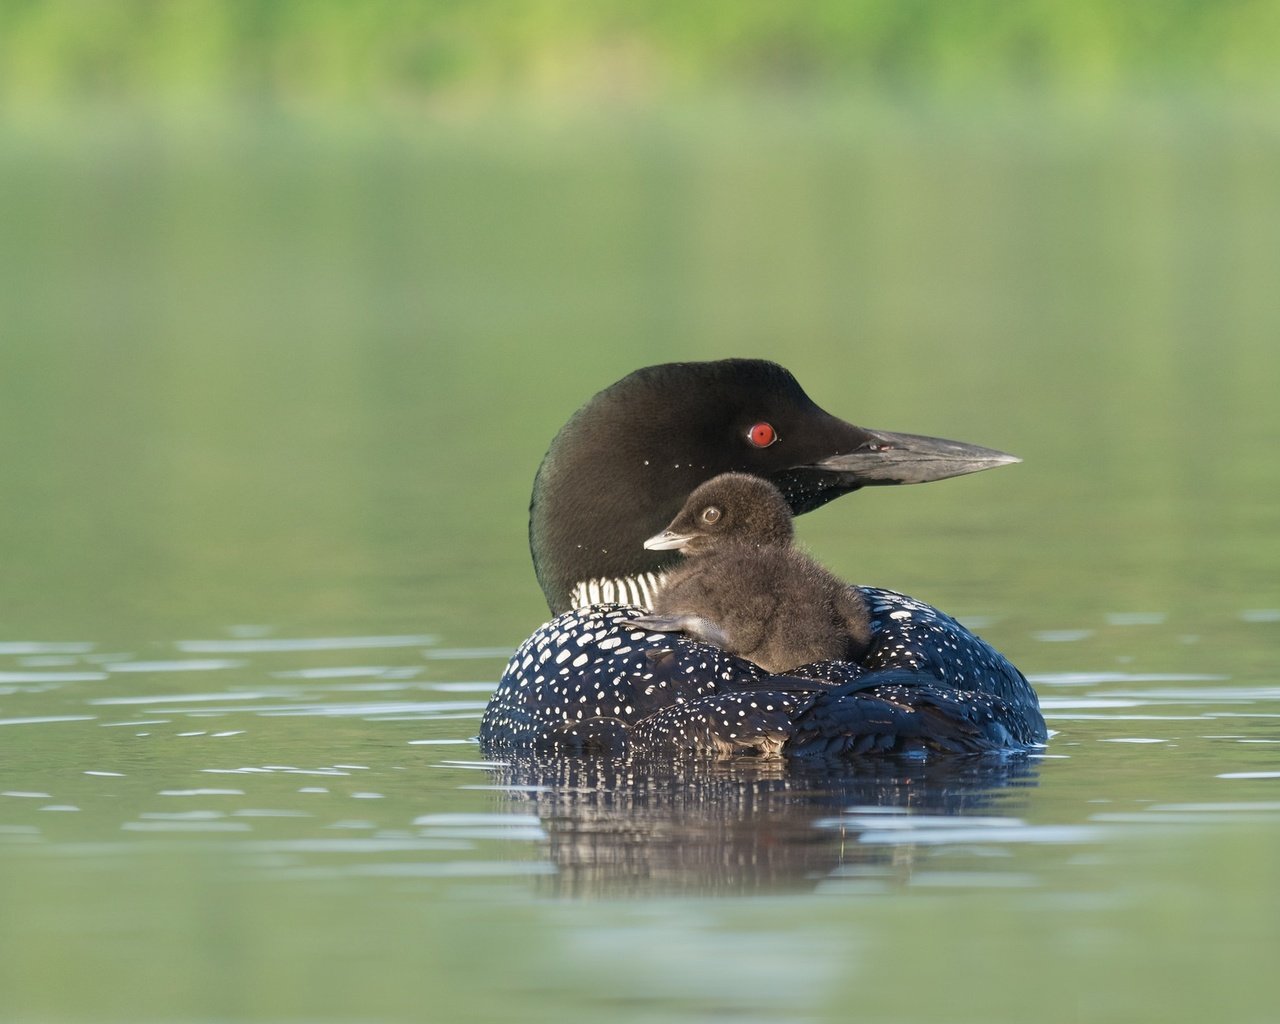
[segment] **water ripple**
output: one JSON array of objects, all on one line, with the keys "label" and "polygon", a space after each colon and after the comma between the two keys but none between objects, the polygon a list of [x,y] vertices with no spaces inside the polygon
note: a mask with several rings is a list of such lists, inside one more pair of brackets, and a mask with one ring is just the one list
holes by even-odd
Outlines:
[{"label": "water ripple", "polygon": [[318,651],[428,646],[436,642],[437,636],[419,635],[255,639],[197,640],[177,641],[176,648],[185,653],[256,653]]},{"label": "water ripple", "polygon": [[93,651],[93,643],[71,642],[0,641],[0,656],[10,656],[46,654],[81,654]]},{"label": "water ripple", "polygon": [[105,673],[93,671],[70,671],[66,672],[52,671],[2,671],[0,675],[0,684],[85,682],[100,681],[107,678]]},{"label": "water ripple", "polygon": [[106,667],[110,673],[162,673],[192,671],[214,671],[241,667],[246,663],[242,660],[220,659],[181,659],[183,660],[129,661],[109,663]]},{"label": "water ripple", "polygon": [[1112,672],[1065,672],[1032,674],[1027,677],[1036,685],[1093,685],[1109,683],[1159,682],[1208,682],[1223,681],[1231,677],[1223,675],[1149,673]]}]

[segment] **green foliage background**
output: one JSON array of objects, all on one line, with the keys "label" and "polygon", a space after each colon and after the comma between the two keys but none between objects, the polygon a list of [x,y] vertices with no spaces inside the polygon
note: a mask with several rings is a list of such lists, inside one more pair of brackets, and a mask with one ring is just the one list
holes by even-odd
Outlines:
[{"label": "green foliage background", "polygon": [[1182,86],[1275,91],[1279,78],[1280,6],[1269,0],[842,0],[799,4],[774,0],[656,0],[644,4],[622,0],[429,0],[415,4],[393,0],[12,0],[0,7],[0,93],[10,111],[70,102],[120,100],[168,104],[253,101],[284,108],[455,103],[519,95],[557,101],[607,98],[645,100],[699,88],[839,86],[865,91],[904,90],[943,94],[1020,88],[1098,95],[1119,89]]}]

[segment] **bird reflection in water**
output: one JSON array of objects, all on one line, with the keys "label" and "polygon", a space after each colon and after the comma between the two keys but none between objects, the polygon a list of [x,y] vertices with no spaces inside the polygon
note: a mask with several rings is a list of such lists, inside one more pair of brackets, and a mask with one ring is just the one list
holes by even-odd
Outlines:
[{"label": "bird reflection in water", "polygon": [[[858,821],[870,815],[987,816],[1016,814],[1016,790],[1038,784],[1038,759],[1024,754],[939,756],[926,760],[873,758],[824,764],[757,758],[656,764],[633,759],[563,758],[519,762],[494,768],[496,786],[507,791],[512,811],[536,814],[549,838],[548,858],[557,871],[539,880],[556,896],[579,897],[672,894],[728,895],[813,889],[832,874],[860,866],[910,874],[909,848],[900,844],[862,844]],[[839,817],[852,811],[847,827]]]}]

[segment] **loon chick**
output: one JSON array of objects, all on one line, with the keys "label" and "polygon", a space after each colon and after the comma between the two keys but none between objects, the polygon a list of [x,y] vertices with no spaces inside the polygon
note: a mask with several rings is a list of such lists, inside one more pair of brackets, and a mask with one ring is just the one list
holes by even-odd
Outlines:
[{"label": "loon chick", "polygon": [[871,636],[868,611],[862,596],[792,545],[794,532],[791,511],[780,491],[765,479],[745,474],[728,472],[698,486],[666,530],[645,542],[646,549],[681,551],[686,560],[666,573],[653,601],[655,615],[633,618],[629,623],[653,631],[683,632],[745,658],[769,672],[786,673],[813,662],[858,659],[868,648]]},{"label": "loon chick", "polygon": [[672,519],[696,486],[724,472],[744,472],[772,481],[797,516],[864,486],[929,482],[1020,461],[1002,452],[946,440],[860,428],[817,407],[787,369],[760,359],[660,364],[635,371],[588,400],[557,433],[535,477],[528,530],[535,571],[554,617],[517,648],[482,717],[479,737],[485,757],[496,758],[575,752],[668,756],[697,755],[841,756],[883,752],[1022,749],[1044,742],[1047,734],[1034,691],[1014,665],[955,620],[924,603],[880,588],[853,587],[869,609],[871,641],[860,658],[808,667],[805,676],[769,674],[750,662],[690,637],[647,633],[625,623],[648,612],[659,578],[679,554],[643,548],[643,542]]}]

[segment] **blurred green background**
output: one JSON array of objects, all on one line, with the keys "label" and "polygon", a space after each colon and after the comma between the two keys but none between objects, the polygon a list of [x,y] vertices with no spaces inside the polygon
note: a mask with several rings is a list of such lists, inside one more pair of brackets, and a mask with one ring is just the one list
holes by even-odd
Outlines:
[{"label": "blurred green background", "polygon": [[827,0],[801,5],[765,0],[711,0],[705,3],[547,0],[373,0],[355,5],[338,0],[220,0],[85,2],[74,0],[12,0],[0,15],[6,93],[19,104],[120,101],[166,107],[233,102],[331,114],[334,107],[355,107],[361,113],[439,108],[462,100],[534,95],[554,105],[617,100],[645,102],[708,89],[849,89],[874,95],[897,90],[935,94],[1034,88],[1057,93],[1114,93],[1117,89],[1178,86],[1275,90],[1274,44],[1280,29],[1280,12],[1265,0],[1170,0],[1163,2],[949,0]]},{"label": "blurred green background", "polygon": [[571,3],[13,2],[0,9],[0,216],[3,220],[0,407],[8,499],[0,510],[0,609],[10,630],[36,635],[155,634],[248,621],[326,629],[443,629],[461,642],[516,641],[543,611],[524,552],[524,510],[532,473],[555,428],[586,396],[639,365],[669,359],[756,355],[783,361],[831,411],[866,425],[951,436],[1017,451],[1026,466],[922,491],[869,493],[805,519],[804,538],[840,571],[978,613],[1050,600],[1087,615],[1100,585],[1116,607],[1192,607],[1199,586],[1231,584],[1247,607],[1273,593],[1278,308],[1275,241],[1280,223],[1279,10],[1270,3]]}]

